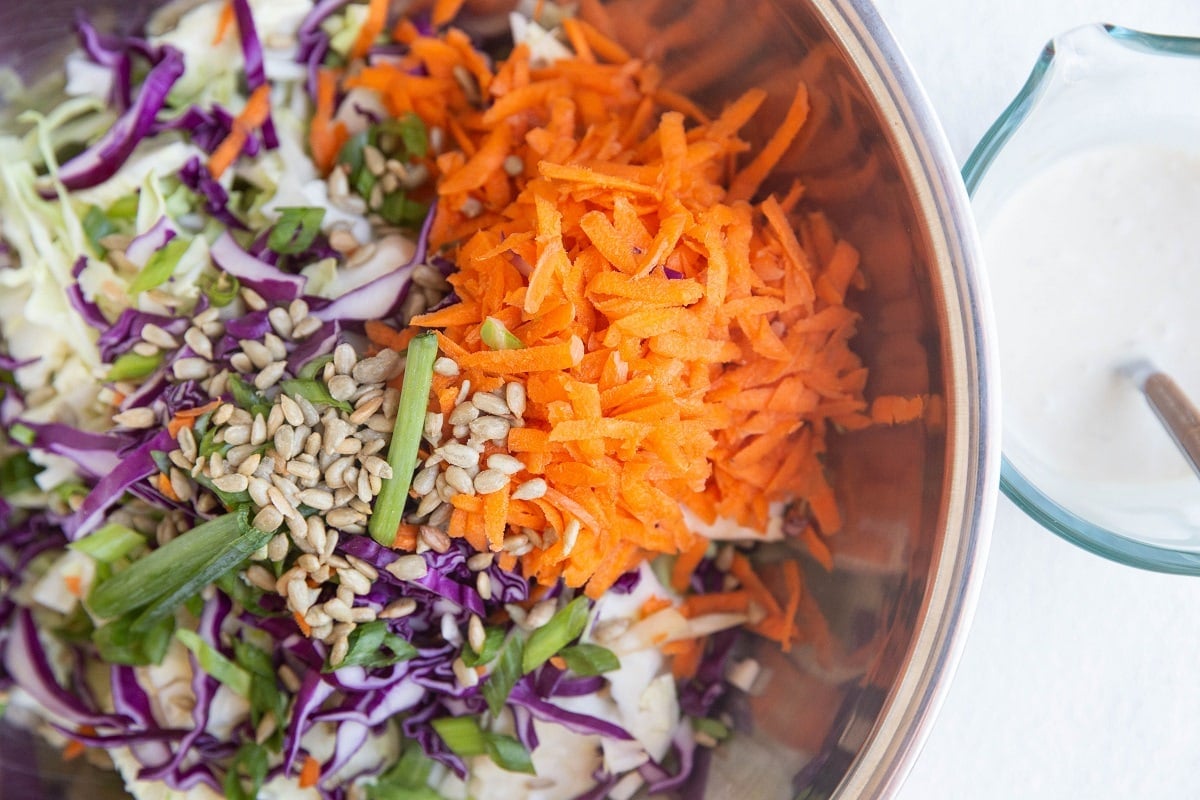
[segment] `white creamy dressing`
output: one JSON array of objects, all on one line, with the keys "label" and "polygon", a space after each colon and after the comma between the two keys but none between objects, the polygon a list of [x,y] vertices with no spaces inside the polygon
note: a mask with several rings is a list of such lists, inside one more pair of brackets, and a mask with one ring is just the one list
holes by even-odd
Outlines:
[{"label": "white creamy dressing", "polygon": [[1116,371],[1121,364],[1147,357],[1175,379],[1195,399],[1200,393],[1200,157],[1162,146],[1129,144],[1098,147],[1063,158],[1018,187],[981,231],[999,326],[1004,406],[1004,451],[1017,468],[1051,498],[1086,519],[1141,539],[1177,545],[1192,537],[1200,547],[1200,485],[1134,385]]}]

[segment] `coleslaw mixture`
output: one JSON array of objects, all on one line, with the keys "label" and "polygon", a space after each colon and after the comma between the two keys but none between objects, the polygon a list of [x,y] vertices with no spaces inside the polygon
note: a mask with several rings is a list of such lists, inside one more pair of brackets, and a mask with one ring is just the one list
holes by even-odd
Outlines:
[{"label": "coleslaw mixture", "polygon": [[[740,127],[763,99],[752,93],[714,119],[656,83],[656,74],[582,15],[556,4],[523,3],[510,14],[472,15],[445,1],[402,14],[377,0],[222,0],[169,8],[146,37],[109,36],[81,17],[58,106],[24,113],[0,140],[0,423],[0,675],[8,719],[35,727],[70,754],[106,753],[136,798],[629,798],[639,792],[701,796],[711,747],[733,733],[737,699],[755,690],[760,666],[738,650],[748,635],[793,643],[802,579],[793,559],[760,568],[747,556],[763,542],[792,539],[828,565],[825,539],[840,523],[820,460],[827,428],[870,425],[864,371],[846,344],[857,320],[841,300],[860,281],[855,253],[813,212],[793,234],[801,190],[751,206],[751,195],[803,120],[800,94],[777,142],[736,173]],[[921,413],[892,400],[887,422]]]}]

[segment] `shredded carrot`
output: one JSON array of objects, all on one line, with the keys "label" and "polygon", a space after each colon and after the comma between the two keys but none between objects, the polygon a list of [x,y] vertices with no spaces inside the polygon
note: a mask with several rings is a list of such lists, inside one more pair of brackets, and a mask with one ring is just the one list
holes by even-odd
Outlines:
[{"label": "shredded carrot", "polygon": [[323,174],[331,169],[341,148],[348,136],[345,126],[341,123],[333,124],[333,117],[337,88],[336,77],[330,69],[320,69],[317,75],[317,94],[314,113],[310,122],[309,145],[314,162]]},{"label": "shredded carrot", "polygon": [[463,4],[463,0],[435,0],[431,17],[433,25],[439,27],[444,26],[457,16]]},{"label": "shredded carrot", "polygon": [[[797,502],[824,535],[841,523],[823,460],[828,429],[870,423],[876,410],[863,398],[866,371],[848,344],[858,317],[842,303],[848,289],[861,285],[857,253],[822,215],[807,208],[806,184],[793,180],[784,197],[751,202],[773,170],[809,135],[810,94],[801,82],[774,134],[738,167],[750,144],[738,134],[775,93],[755,87],[714,114],[664,84],[656,66],[634,58],[639,31],[616,31],[597,3],[585,3],[589,11],[563,25],[577,56],[534,66],[527,45],[493,64],[479,64],[448,32],[428,34],[398,24],[394,33],[409,45],[410,60],[373,64],[343,82],[376,89],[394,113],[410,110],[447,133],[443,150],[429,162],[439,200],[428,243],[454,262],[455,303],[412,319],[413,327],[437,329],[441,352],[459,365],[459,376],[435,380],[430,407],[449,415],[468,380],[472,391],[492,391],[507,382],[523,383],[528,398],[521,425],[512,427],[502,448],[520,458],[528,475],[546,481],[546,492],[534,501],[510,501],[507,493],[452,502],[451,532],[479,549],[499,550],[506,537],[526,526],[555,533],[520,561],[539,583],[562,579],[596,597],[624,571],[661,553],[676,555],[670,584],[685,595],[709,544],[691,531],[680,508],[765,530],[773,503]],[[743,558],[735,560],[739,610],[764,609],[773,632],[783,635],[782,608]],[[500,321],[523,346],[505,349],[488,348],[480,331],[488,318]],[[374,323],[367,332],[375,346],[400,346],[404,335]],[[884,398],[877,414],[902,419],[916,411]],[[434,22],[441,26],[459,10],[457,1],[434,3]],[[473,103],[456,77],[474,75],[486,100]],[[336,73],[325,72],[322,93],[336,95]],[[430,77],[412,78],[414,65]]]},{"label": "shredded carrot", "polygon": [[638,616],[644,618],[658,611],[673,605],[672,600],[654,595],[650,597],[639,606]]},{"label": "shredded carrot", "polygon": [[77,597],[82,597],[83,593],[83,589],[81,576],[77,574],[65,574],[63,578],[64,585],[70,595]]},{"label": "shredded carrot", "polygon": [[368,11],[350,52],[351,59],[360,59],[365,57],[385,27],[388,8],[388,0],[369,0]]},{"label": "shredded carrot", "polygon": [[86,752],[87,748],[83,743],[74,739],[70,739],[64,746],[62,752],[62,759],[65,761],[72,761],[82,756]]},{"label": "shredded carrot", "polygon": [[300,788],[310,788],[316,786],[320,779],[320,763],[314,756],[306,754],[298,780],[298,784]]},{"label": "shredded carrot", "polygon": [[217,23],[214,37],[211,43],[215,46],[219,44],[223,41],[231,27],[236,24],[236,18],[232,0],[227,0],[222,6]]},{"label": "shredded carrot", "polygon": [[681,606],[681,611],[685,616],[692,617],[716,613],[743,613],[748,610],[752,597],[749,591],[743,590],[690,595]]},{"label": "shredded carrot", "polygon": [[392,546],[393,549],[405,552],[410,552],[415,551],[419,532],[418,526],[408,523],[402,523],[399,528]]},{"label": "shredded carrot", "polygon": [[176,502],[180,502],[180,498],[172,486],[169,476],[164,473],[158,473],[156,481],[160,492],[169,499]]},{"label": "shredded carrot", "polygon": [[211,154],[208,163],[208,168],[213,177],[220,177],[236,160],[240,156],[251,133],[262,126],[270,115],[270,86],[264,83],[252,92],[244,108],[233,120],[230,132]]},{"label": "shredded carrot", "polygon": [[672,655],[671,666],[672,673],[676,680],[685,680],[695,677],[701,663],[704,651],[704,640],[692,638],[681,641],[682,646]]},{"label": "shredded carrot", "polygon": [[567,662],[561,656],[555,655],[550,658],[549,661],[553,666],[560,670],[567,670]]},{"label": "shredded carrot", "polygon": [[293,611],[293,618],[302,633],[305,637],[311,637],[311,627],[307,622],[303,614],[302,614],[297,611]]}]

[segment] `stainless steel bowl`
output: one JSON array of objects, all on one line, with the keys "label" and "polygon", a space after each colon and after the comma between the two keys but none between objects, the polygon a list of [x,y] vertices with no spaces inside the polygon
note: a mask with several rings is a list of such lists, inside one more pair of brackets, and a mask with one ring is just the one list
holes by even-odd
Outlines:
[{"label": "stainless steel bowl", "polygon": [[[877,798],[893,794],[913,762],[943,696],[963,643],[981,578],[997,492],[999,452],[995,355],[974,227],[956,165],[928,103],[869,0],[700,0],[694,3],[622,0],[608,5],[619,36],[632,51],[663,61],[668,83],[714,109],[751,86],[765,87],[770,97],[750,138],[760,142],[769,135],[801,80],[808,83],[813,111],[807,127],[767,188],[786,188],[794,177],[860,251],[870,288],[853,299],[863,316],[857,346],[871,370],[868,393],[929,394],[931,411],[924,422],[838,436],[829,453],[847,523],[833,543],[835,568],[830,574],[800,555],[809,588],[829,621],[831,637],[823,645],[798,647],[786,658],[767,645],[758,654],[773,673],[765,695],[753,702],[753,731],[716,752],[710,798]],[[112,0],[8,0],[0,6],[0,56],[28,76],[43,73],[69,46],[73,9],[84,4],[98,21],[130,27],[155,3]],[[0,737],[0,794],[21,800],[102,795],[96,771],[65,764],[9,728]]]}]

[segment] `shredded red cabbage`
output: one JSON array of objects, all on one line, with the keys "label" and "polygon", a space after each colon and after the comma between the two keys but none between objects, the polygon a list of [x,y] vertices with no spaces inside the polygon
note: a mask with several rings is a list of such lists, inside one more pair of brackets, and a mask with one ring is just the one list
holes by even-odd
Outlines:
[{"label": "shredded red cabbage", "polygon": [[271,303],[288,302],[300,296],[307,279],[302,276],[289,274],[252,256],[240,247],[229,232],[223,232],[210,247],[210,254],[214,262],[226,272],[238,278],[243,284],[252,288]]}]

